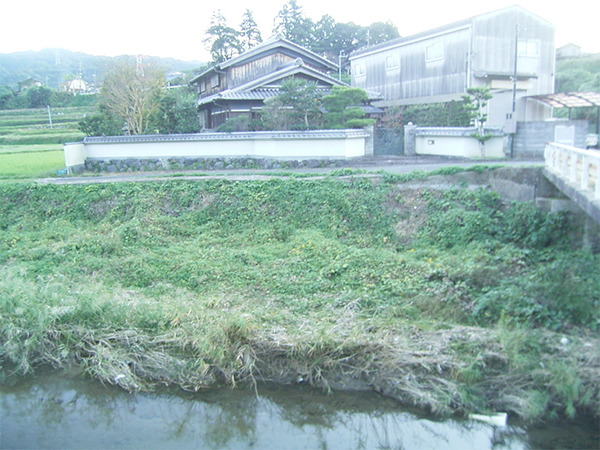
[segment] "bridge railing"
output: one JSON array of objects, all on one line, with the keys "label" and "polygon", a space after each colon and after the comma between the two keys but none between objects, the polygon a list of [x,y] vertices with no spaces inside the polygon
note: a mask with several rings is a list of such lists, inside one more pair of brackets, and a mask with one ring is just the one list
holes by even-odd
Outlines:
[{"label": "bridge railing", "polygon": [[547,143],[545,150],[545,160],[546,168],[566,181],[576,184],[579,190],[591,190],[594,194],[594,199],[600,199],[600,182],[599,178],[600,170],[600,151],[587,150],[556,143]]}]

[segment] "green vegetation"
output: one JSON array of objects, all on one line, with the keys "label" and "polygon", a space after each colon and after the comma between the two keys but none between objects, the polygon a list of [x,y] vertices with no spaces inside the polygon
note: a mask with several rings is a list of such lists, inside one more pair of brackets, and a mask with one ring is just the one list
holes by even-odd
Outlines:
[{"label": "green vegetation", "polygon": [[[556,65],[555,92],[559,93],[576,92],[600,92],[600,55],[596,54],[578,58],[572,58],[557,60]],[[572,108],[571,113],[571,119],[581,119],[590,121],[590,132],[598,133],[594,126],[597,119],[597,108],[593,107]],[[565,118],[569,117],[569,112],[567,108],[556,108],[554,112],[555,117]]]},{"label": "green vegetation", "polygon": [[0,154],[0,179],[7,178],[25,178],[51,176],[56,176],[57,172],[64,169],[65,165],[65,159],[63,149],[58,150],[51,150],[39,152],[33,151],[28,151],[16,153],[10,153]]},{"label": "green vegetation", "polygon": [[329,177],[319,181],[275,178],[265,181],[206,180],[60,186],[18,183],[0,185],[0,355],[4,379],[31,372],[42,363],[60,367],[79,364],[88,375],[130,390],[151,388],[156,382],[175,383],[192,390],[219,381],[233,385],[258,379],[303,380],[324,388],[351,380],[364,383],[385,394],[441,413],[507,410],[532,420],[559,414],[600,413],[600,395],[598,383],[600,310],[598,256],[571,249],[567,233],[570,226],[567,216],[543,214],[530,204],[503,203],[495,192],[454,189],[446,191],[404,189],[396,176],[376,185],[349,172],[350,178]]},{"label": "green vegetation", "polygon": [[[381,43],[400,36],[397,27],[390,22],[376,22],[367,27],[360,26],[353,23],[338,23],[329,15],[324,15],[317,22],[306,16],[301,6],[294,0],[289,0],[282,7],[273,20],[273,34],[284,38],[333,61],[337,60],[340,54],[348,55],[353,51],[366,46]],[[262,37],[251,11],[247,9],[244,13],[242,22],[237,29],[229,26],[227,20],[219,10],[213,12],[210,25],[205,31],[204,44],[211,54],[214,63],[218,63],[231,58],[261,43]]]},{"label": "green vegetation", "polygon": [[0,179],[13,178],[23,178],[56,175],[58,170],[64,169],[63,143],[80,141],[84,135],[78,131],[78,122],[87,114],[93,111],[96,107],[71,107],[67,108],[50,108],[52,124],[51,128],[47,108],[35,109],[6,110],[0,111]]},{"label": "green vegetation", "polygon": [[376,120],[365,118],[366,113],[360,106],[368,100],[368,94],[363,89],[340,86],[333,86],[329,95],[323,96],[323,91],[319,89],[317,83],[299,78],[289,77],[281,82],[278,95],[265,100],[265,105],[258,119],[250,121],[248,115],[234,116],[218,127],[216,131],[221,132],[227,132],[251,130],[301,130],[362,128],[374,124]]},{"label": "green vegetation", "polygon": [[329,129],[337,129],[360,128],[374,125],[375,119],[365,119],[366,112],[360,106],[368,100],[368,94],[363,89],[343,86],[333,86],[330,95],[325,96],[322,101],[324,107],[327,112],[324,115],[324,128]]}]

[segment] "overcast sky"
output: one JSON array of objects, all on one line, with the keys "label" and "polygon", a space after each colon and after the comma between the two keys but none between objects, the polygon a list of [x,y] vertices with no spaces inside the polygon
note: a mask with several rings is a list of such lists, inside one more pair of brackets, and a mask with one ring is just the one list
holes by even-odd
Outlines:
[{"label": "overcast sky", "polygon": [[[123,54],[171,57],[183,60],[197,60],[206,61],[210,59],[202,41],[213,11],[219,7],[231,26],[238,29],[246,7],[252,11],[264,39],[271,36],[274,18],[288,0],[273,2],[254,2],[231,0],[223,2],[142,2],[138,0],[107,0],[96,2],[65,0],[35,0],[27,2],[8,1],[3,3],[0,30],[0,54],[57,47],[95,55],[115,56]],[[394,23],[403,37],[459,20],[512,5],[515,0],[499,0],[492,2],[461,0],[443,0],[403,2],[334,1],[328,0],[296,0],[307,16],[315,21],[327,13],[337,22],[352,22],[365,26],[377,21]],[[522,0],[519,4],[524,8],[556,25],[556,47],[572,42],[580,46],[584,52],[600,53],[600,2],[596,0],[555,1],[551,0]]]}]

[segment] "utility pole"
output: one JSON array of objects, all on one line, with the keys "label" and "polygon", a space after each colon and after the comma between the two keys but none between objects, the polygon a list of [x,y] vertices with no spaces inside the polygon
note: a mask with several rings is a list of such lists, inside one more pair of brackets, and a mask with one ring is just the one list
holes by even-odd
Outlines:
[{"label": "utility pole", "polygon": [[519,28],[518,23],[515,26],[515,36],[514,59],[513,83],[512,96],[512,109],[511,120],[514,127],[511,131],[512,131],[510,141],[510,159],[514,158],[514,143],[516,130],[517,126],[516,107],[516,99],[517,77],[518,55]]},{"label": "utility pole", "polygon": [[49,123],[51,129],[53,128],[51,116],[50,106],[48,104],[47,107]]},{"label": "utility pole", "polygon": [[514,61],[513,83],[512,100],[512,109],[513,119],[516,120],[515,111],[516,113],[516,99],[517,77],[518,53],[519,28],[519,24],[515,24],[515,38]]}]

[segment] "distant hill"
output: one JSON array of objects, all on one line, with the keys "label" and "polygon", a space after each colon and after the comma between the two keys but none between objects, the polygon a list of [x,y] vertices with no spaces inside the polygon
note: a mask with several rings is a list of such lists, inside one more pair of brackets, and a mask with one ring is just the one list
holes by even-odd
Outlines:
[{"label": "distant hill", "polygon": [[[31,51],[0,54],[0,85],[9,85],[14,89],[18,89],[18,83],[30,77],[38,80],[49,87],[56,89],[63,82],[66,75],[80,73],[87,83],[101,82],[106,64],[114,58],[103,56],[95,56],[63,49],[48,48],[37,52]],[[164,67],[167,72],[187,71],[202,67],[206,63],[199,61],[182,61],[171,58],[147,57],[153,61],[157,61]]]}]

